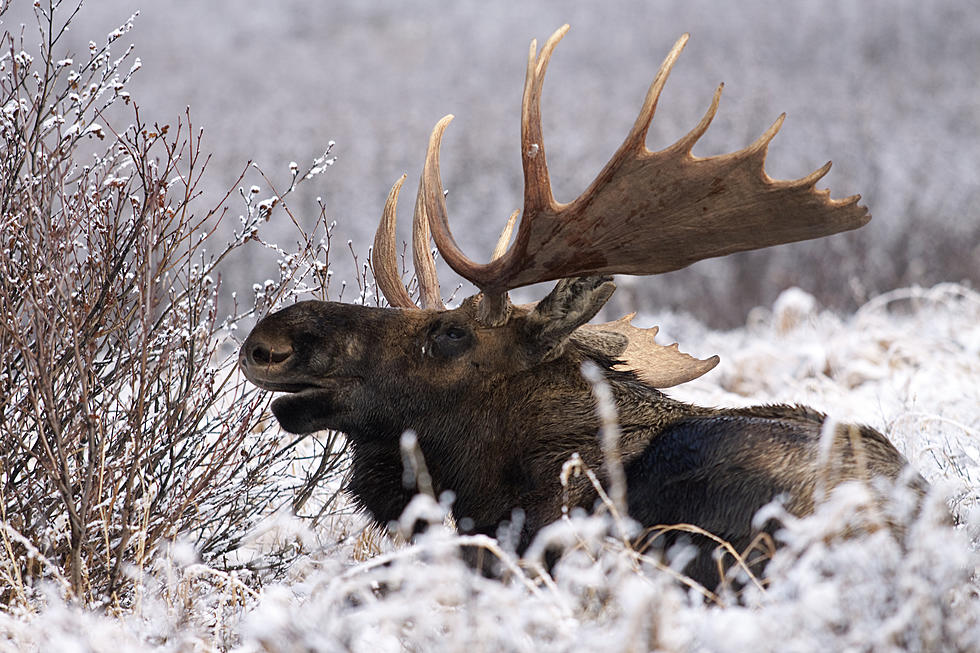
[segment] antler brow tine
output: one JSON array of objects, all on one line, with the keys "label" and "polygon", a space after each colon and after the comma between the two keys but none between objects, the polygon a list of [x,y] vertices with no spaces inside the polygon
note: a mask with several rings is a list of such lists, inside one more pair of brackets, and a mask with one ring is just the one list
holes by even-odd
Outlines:
[{"label": "antler brow tine", "polygon": [[430,237],[430,229],[428,217],[425,208],[423,185],[420,178],[413,218],[412,243],[413,259],[422,307],[426,309],[444,309],[433,255],[429,245]]},{"label": "antler brow tine", "polygon": [[375,236],[373,252],[371,259],[372,267],[379,290],[391,306],[403,308],[416,308],[415,304],[402,282],[397,267],[396,238],[396,212],[399,192],[406,178],[404,173],[395,183],[389,192],[378,229]]},{"label": "antler brow tine", "polygon": [[[389,193],[375,238],[371,263],[379,289],[391,306],[403,308],[418,308],[402,283],[397,264],[396,239],[396,215],[399,192],[406,178],[404,174],[396,182]],[[422,198],[422,184],[420,183],[415,206],[412,239],[413,260],[422,308],[443,309],[434,258],[429,247],[429,223]]]}]

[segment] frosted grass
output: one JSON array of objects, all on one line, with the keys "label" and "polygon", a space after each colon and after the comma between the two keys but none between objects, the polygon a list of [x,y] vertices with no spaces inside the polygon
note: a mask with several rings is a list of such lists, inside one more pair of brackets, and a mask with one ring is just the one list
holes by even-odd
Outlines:
[{"label": "frosted grass", "polygon": [[[909,522],[906,538],[898,540],[874,525],[877,519],[861,486],[842,488],[810,518],[799,520],[783,515],[785,546],[776,553],[765,590],[750,585],[739,597],[724,593],[711,601],[623,546],[609,517],[572,516],[542,535],[577,544],[549,577],[481,537],[466,542],[489,545],[512,566],[506,583],[477,576],[455,555],[461,539],[441,526],[412,545],[366,530],[360,515],[337,516],[315,533],[281,515],[266,528],[294,541],[304,552],[283,577],[245,583],[234,574],[203,567],[186,544],[159,553],[156,573],[147,576],[139,604],[130,614],[102,615],[76,610],[53,598],[29,614],[0,614],[1,649],[115,651],[123,641],[128,650],[564,651],[569,650],[637,651],[975,650],[980,644],[980,587],[976,580],[980,526],[980,464],[977,452],[980,409],[980,294],[952,283],[928,289],[908,288],[881,296],[846,318],[820,310],[813,298],[797,290],[787,291],[771,309],[758,309],[747,327],[726,332],[708,330],[687,316],[672,314],[657,315],[666,335],[722,355],[720,369],[671,393],[702,404],[735,405],[773,401],[801,401],[825,410],[835,419],[862,421],[884,431],[935,486],[922,516],[915,520],[899,495],[888,517]],[[447,508],[421,496],[412,511],[438,522]],[[844,523],[863,525],[870,535],[845,538]],[[955,528],[946,523],[950,510],[961,521]],[[781,517],[775,505],[765,515]]]}]

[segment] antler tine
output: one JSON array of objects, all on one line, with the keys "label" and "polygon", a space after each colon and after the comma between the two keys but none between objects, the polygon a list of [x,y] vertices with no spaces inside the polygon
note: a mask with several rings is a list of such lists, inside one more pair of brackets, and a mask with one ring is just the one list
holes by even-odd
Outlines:
[{"label": "antler tine", "polygon": [[[517,212],[512,216],[505,232],[508,238],[501,237],[504,249],[498,245],[489,265],[478,265],[464,255],[456,243],[449,228],[439,166],[439,156],[443,132],[454,117],[450,114],[438,122],[431,135],[423,175],[424,198],[434,241],[442,256],[453,270],[482,289],[487,300],[484,304],[484,317],[491,322],[498,321],[507,301],[503,296],[507,288],[495,289],[493,282],[501,266]],[[522,152],[525,180],[525,215],[540,210],[554,209],[557,205],[552,195],[542,137],[540,100],[544,77],[553,49],[570,28],[567,24],[552,34],[538,55],[536,39],[530,45],[522,105]]]},{"label": "antler tine", "polygon": [[396,211],[399,192],[407,176],[403,174],[395,183],[389,193],[375,238],[371,262],[378,288],[391,306],[403,308],[417,308],[402,282],[397,267],[396,238]]},{"label": "antler tine", "polygon": [[430,230],[428,217],[425,208],[423,184],[420,179],[414,211],[412,237],[413,261],[418,282],[421,303],[423,309],[444,309],[433,255],[430,246]]},{"label": "antler tine", "polygon": [[716,89],[710,105],[699,123],[686,135],[676,143],[673,147],[676,151],[686,154],[690,154],[695,144],[707,130],[716,114],[724,87],[722,82]]},{"label": "antler tine", "polygon": [[439,156],[442,137],[446,127],[453,118],[451,114],[446,116],[437,123],[431,135],[423,170],[422,183],[426,211],[428,215],[432,236],[441,255],[448,265],[461,276],[484,290],[483,298],[479,306],[478,320],[488,326],[501,323],[506,317],[508,309],[507,288],[498,289],[492,288],[488,291],[489,284],[483,282],[487,279],[494,279],[506,256],[496,259],[485,265],[478,265],[465,256],[456,243],[449,228],[444,192],[442,188],[439,165]]},{"label": "antler tine", "polygon": [[520,210],[516,210],[510,216],[503,230],[492,253],[491,260],[495,260],[501,257],[507,250],[516,223],[517,217],[521,214]]},{"label": "antler tine", "polygon": [[[636,151],[645,151],[645,143],[650,124],[655,113],[659,98],[673,67],[690,38],[688,33],[684,33],[675,43],[663,62],[647,93],[642,107],[629,134],[617,153],[607,166],[607,168],[621,157]],[[713,117],[713,112],[711,110],[708,124]],[[707,124],[703,124],[706,130]]]},{"label": "antler tine", "polygon": [[422,174],[421,191],[433,238],[444,260],[458,273],[469,280],[468,272],[477,267],[462,252],[456,243],[449,229],[445,198],[440,176],[439,159],[442,137],[445,129],[455,116],[448,114],[438,122],[431,133]]},{"label": "antler tine", "polygon": [[552,34],[542,49],[540,55],[536,55],[536,40],[531,43],[529,52],[525,84],[522,100],[522,155],[524,174],[524,195],[525,213],[546,209],[555,204],[548,171],[541,122],[541,93],[548,64],[556,46],[569,30],[567,23]]},{"label": "antler tine", "polygon": [[[389,192],[380,224],[375,237],[372,264],[378,287],[391,306],[403,308],[418,308],[401,281],[397,266],[396,237],[396,215],[398,196],[407,175],[402,175]],[[434,258],[429,247],[430,230],[422,196],[422,184],[420,184],[414,211],[412,241],[413,259],[422,308],[443,309]]]}]

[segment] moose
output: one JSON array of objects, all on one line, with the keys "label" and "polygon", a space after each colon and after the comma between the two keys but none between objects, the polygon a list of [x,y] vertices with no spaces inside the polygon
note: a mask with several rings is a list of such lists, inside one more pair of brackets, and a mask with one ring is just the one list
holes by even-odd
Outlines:
[{"label": "moose", "polygon": [[[644,141],[663,86],[689,36],[678,39],[656,75],[630,134],[585,192],[569,204],[557,203],[552,194],[542,135],[540,101],[546,67],[567,25],[552,35],[540,52],[531,44],[522,103],[523,212],[515,237],[512,214],[489,263],[477,264],[463,254],[450,232],[439,166],[440,144],[451,115],[440,120],[431,134],[415,205],[412,239],[420,307],[401,279],[396,260],[395,213],[403,175],[389,192],[375,240],[371,265],[389,308],[322,301],[301,301],[261,319],[240,348],[240,366],[248,380],[263,389],[285,393],[272,403],[272,411],[285,431],[301,434],[332,428],[348,435],[353,457],[348,491],[379,525],[398,519],[415,492],[403,484],[402,434],[414,431],[436,494],[450,489],[456,496],[451,510],[462,531],[491,535],[518,510],[524,515],[516,550],[523,553],[539,530],[562,517],[563,505],[593,510],[599,491],[586,480],[560,486],[561,467],[574,453],[607,484],[611,473],[598,436],[601,426],[592,384],[583,377],[583,363],[598,367],[613,397],[620,436],[617,446],[628,514],[643,527],[690,523],[744,550],[759,533],[752,516],[776,497],[795,516],[812,512],[819,483],[833,487],[847,480],[908,479],[920,495],[926,486],[895,447],[881,433],[864,426],[825,427],[826,415],[801,406],[769,405],[746,408],[705,408],[673,400],[661,390],[700,377],[716,365],[718,357],[700,360],[655,341],[656,330],[634,327],[630,316],[604,324],[588,324],[615,291],[612,274],[651,275],[676,270],[709,257],[831,235],[864,226],[871,217],[857,195],[837,201],[815,186],[831,165],[795,181],[772,180],[763,170],[767,148],[783,122],[784,114],[757,141],[737,152],[700,158],[690,152],[717,112],[722,86],[718,86],[707,112],[691,132],[661,152],[648,151]],[[430,240],[448,265],[480,290],[452,310],[443,305]],[[707,587],[719,583],[714,540],[694,538],[700,552],[684,571]],[[536,305],[513,305],[508,290],[556,279],[559,283]]]}]

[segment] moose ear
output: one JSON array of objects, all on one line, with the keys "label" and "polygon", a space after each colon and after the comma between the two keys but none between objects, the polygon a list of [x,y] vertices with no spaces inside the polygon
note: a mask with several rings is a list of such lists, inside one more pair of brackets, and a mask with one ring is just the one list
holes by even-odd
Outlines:
[{"label": "moose ear", "polygon": [[610,276],[591,276],[562,279],[556,286],[528,315],[525,324],[525,332],[529,337],[529,345],[533,357],[541,361],[551,360],[561,353],[562,346],[574,331],[593,318],[607,301],[615,290],[615,285]]}]

